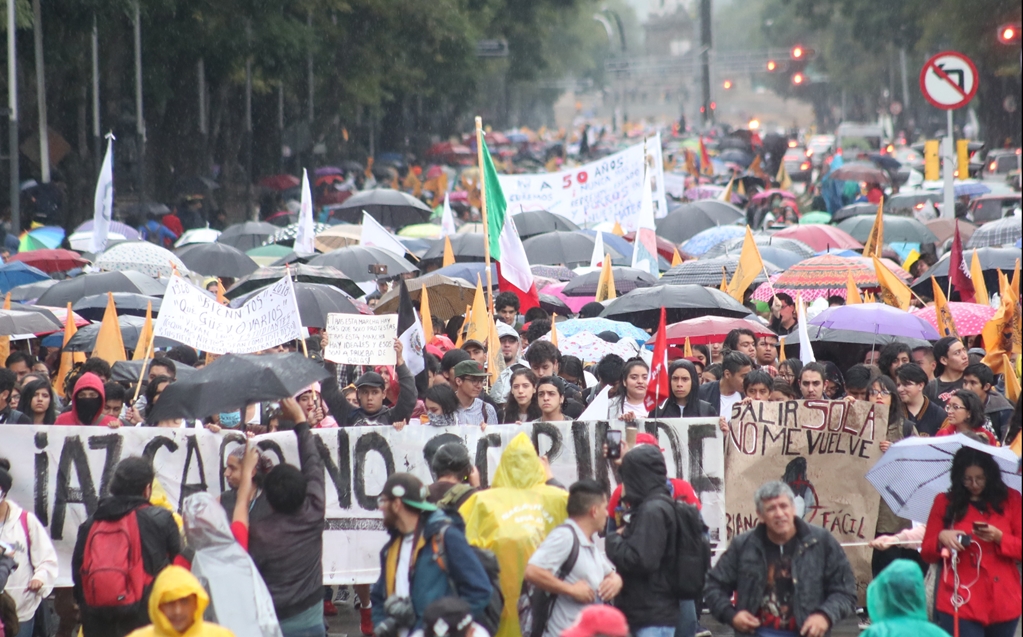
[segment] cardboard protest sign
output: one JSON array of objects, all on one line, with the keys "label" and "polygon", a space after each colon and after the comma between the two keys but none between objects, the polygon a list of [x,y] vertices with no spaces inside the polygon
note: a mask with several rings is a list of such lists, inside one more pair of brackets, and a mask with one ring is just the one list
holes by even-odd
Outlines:
[{"label": "cardboard protest sign", "polygon": [[[466,444],[486,486],[492,480],[505,446],[522,430],[528,433],[539,453],[548,457],[554,476],[567,486],[580,478],[593,478],[611,490],[616,483],[613,467],[603,456],[602,448],[609,425],[606,421],[489,425],[484,432],[477,426],[436,427],[411,425],[399,431],[391,427],[356,427],[313,430],[326,473],[326,512],[323,565],[326,584],[371,583],[379,573],[378,551],[387,537],[376,502],[387,476],[396,471],[412,472],[428,485],[434,481],[428,464],[439,446],[452,441]],[[215,434],[205,429],[126,427],[115,430],[98,427],[0,425],[0,454],[12,460],[12,500],[34,513],[51,534],[60,562],[58,586],[71,586],[70,562],[79,525],[95,510],[100,497],[106,494],[117,461],[134,454],[151,458],[159,481],[173,507],[179,509],[187,496],[202,490],[218,496],[227,486],[222,473],[229,453],[246,442],[244,434],[225,430]],[[675,419],[642,422],[643,429],[656,435],[665,454],[669,476],[683,478],[692,483],[703,504],[703,514],[715,538],[723,536],[725,515],[723,443],[715,419]],[[295,433],[277,432],[252,439],[275,462],[299,463]]]},{"label": "cardboard protest sign", "polygon": [[377,316],[330,313],[327,317],[328,344],[324,354],[325,359],[339,364],[360,365],[394,365],[396,361],[394,341],[397,336],[398,315],[394,314]]},{"label": "cardboard protest sign", "polygon": [[667,212],[660,135],[658,134],[641,143],[596,161],[570,169],[552,173],[500,175],[499,179],[511,213],[533,210],[545,210],[561,215],[587,227],[606,221],[619,221],[626,230],[635,229],[635,220],[640,208],[645,174],[650,178],[655,217],[664,217]]},{"label": "cardboard protest sign", "polygon": [[173,276],[168,285],[159,314],[154,324],[154,335],[172,339],[201,351],[216,354],[234,353],[238,354],[253,353],[269,349],[291,340],[305,338],[291,277],[285,277],[253,296],[239,308],[233,308],[217,303],[215,298],[178,276]]},{"label": "cardboard protest sign", "polygon": [[[781,402],[755,402],[733,406],[726,456],[726,531],[728,539],[754,528],[758,523],[754,499],[756,488],[769,481],[781,480],[791,487],[796,497],[797,514],[806,522],[829,530],[841,544],[862,544],[874,538],[880,497],[864,476],[880,457],[879,442],[886,439],[888,408],[861,401],[802,400]],[[861,546],[845,548],[853,568],[861,598],[871,577],[869,548]]]}]

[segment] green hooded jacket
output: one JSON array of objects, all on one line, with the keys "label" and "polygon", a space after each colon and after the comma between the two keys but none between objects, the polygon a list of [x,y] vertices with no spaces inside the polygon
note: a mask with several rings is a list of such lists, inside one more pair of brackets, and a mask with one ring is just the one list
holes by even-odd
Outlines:
[{"label": "green hooded jacket", "polygon": [[927,619],[926,597],[923,575],[919,566],[910,560],[899,559],[894,561],[877,576],[867,589],[867,604],[872,624],[860,637],[948,637],[947,633]]}]

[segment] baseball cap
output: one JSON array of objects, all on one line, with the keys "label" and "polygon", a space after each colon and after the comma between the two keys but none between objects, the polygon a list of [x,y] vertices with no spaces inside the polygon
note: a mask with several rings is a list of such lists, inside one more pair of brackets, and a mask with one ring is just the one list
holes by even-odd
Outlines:
[{"label": "baseball cap", "polygon": [[423,511],[431,512],[437,510],[436,506],[426,501],[428,493],[427,489],[420,480],[410,473],[393,473],[386,481],[381,495],[393,499],[399,499],[408,506]]},{"label": "baseball cap", "polygon": [[496,325],[496,330],[499,340],[508,337],[515,338],[516,340],[520,340],[520,336],[518,333],[513,327],[502,321],[498,321]]},{"label": "baseball cap", "polygon": [[441,364],[442,371],[448,371],[455,367],[460,362],[470,359],[470,355],[464,349],[453,349],[444,353]]},{"label": "baseball cap", "polygon": [[466,360],[457,364],[453,369],[454,377],[473,376],[489,376],[481,363],[471,360]]},{"label": "baseball cap", "polygon": [[354,384],[356,388],[361,388],[365,386],[372,387],[384,388],[385,384],[383,377],[379,373],[371,371],[365,373],[358,378]]},{"label": "baseball cap", "polygon": [[451,442],[443,445],[437,449],[431,461],[431,468],[436,475],[459,474],[469,469],[471,462],[469,457],[468,450],[464,444],[459,442]]},{"label": "baseball cap", "polygon": [[423,637],[464,637],[473,623],[473,619],[469,605],[459,597],[443,597],[430,604],[425,610],[423,616]]},{"label": "baseball cap", "polygon": [[663,448],[659,447],[659,442],[657,438],[651,434],[643,432],[641,433],[637,433],[636,440],[636,445],[650,445],[654,446],[663,451]]},{"label": "baseball cap", "polygon": [[467,350],[471,347],[481,349],[485,349],[483,345],[479,340],[473,339],[469,339],[464,341],[461,349]]},{"label": "baseball cap", "polygon": [[615,607],[604,605],[590,605],[583,609],[574,624],[561,633],[562,637],[594,637],[598,635],[603,635],[609,637],[628,637],[629,629],[624,614]]}]

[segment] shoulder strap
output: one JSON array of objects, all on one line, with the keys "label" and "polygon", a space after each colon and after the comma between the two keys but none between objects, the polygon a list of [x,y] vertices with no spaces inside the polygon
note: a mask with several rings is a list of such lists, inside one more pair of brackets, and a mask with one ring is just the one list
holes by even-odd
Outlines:
[{"label": "shoulder strap", "polygon": [[572,526],[564,523],[561,527],[566,528],[571,534],[573,542],[569,554],[557,573],[556,576],[559,580],[565,580],[574,568],[577,562],[580,549],[580,541],[577,534]]},{"label": "shoulder strap", "polygon": [[20,524],[26,537],[27,548],[27,552],[30,568],[34,572],[35,569],[32,557],[32,542],[28,522],[28,514],[27,510],[23,509],[19,517]]}]

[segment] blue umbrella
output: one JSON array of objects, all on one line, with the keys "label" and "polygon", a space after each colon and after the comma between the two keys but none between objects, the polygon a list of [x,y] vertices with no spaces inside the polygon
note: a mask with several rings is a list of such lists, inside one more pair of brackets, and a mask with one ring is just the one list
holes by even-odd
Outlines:
[{"label": "blue umbrella", "polygon": [[954,185],[954,197],[961,197],[966,196],[971,197],[991,193],[990,189],[986,184],[978,182],[967,182]]},{"label": "blue umbrella", "polygon": [[[475,284],[478,276],[485,286],[486,284],[486,273],[485,264],[481,262],[461,262],[429,272],[432,274],[439,274],[453,278],[459,278],[469,282]],[[496,264],[491,264],[492,281],[495,285],[498,281],[497,277]]]},{"label": "blue umbrella", "polygon": [[863,256],[858,252],[851,250],[846,249],[844,250],[826,250],[817,252],[815,256],[821,256],[828,255],[840,257],[856,257]]},{"label": "blue umbrella", "polygon": [[14,261],[0,265],[0,294],[5,294],[10,290],[15,287],[47,280],[51,278],[48,274],[34,267],[18,261]]},{"label": "blue umbrella", "polygon": [[629,323],[602,318],[587,318],[583,319],[571,319],[557,324],[557,330],[560,336],[570,336],[582,332],[597,334],[606,331],[613,332],[622,338],[632,338],[641,344],[646,342],[651,337],[645,331]]},{"label": "blue umbrella", "polygon": [[681,245],[682,251],[693,256],[701,256],[711,248],[725,241],[745,235],[745,228],[740,226],[728,225],[709,228],[698,233]]}]

